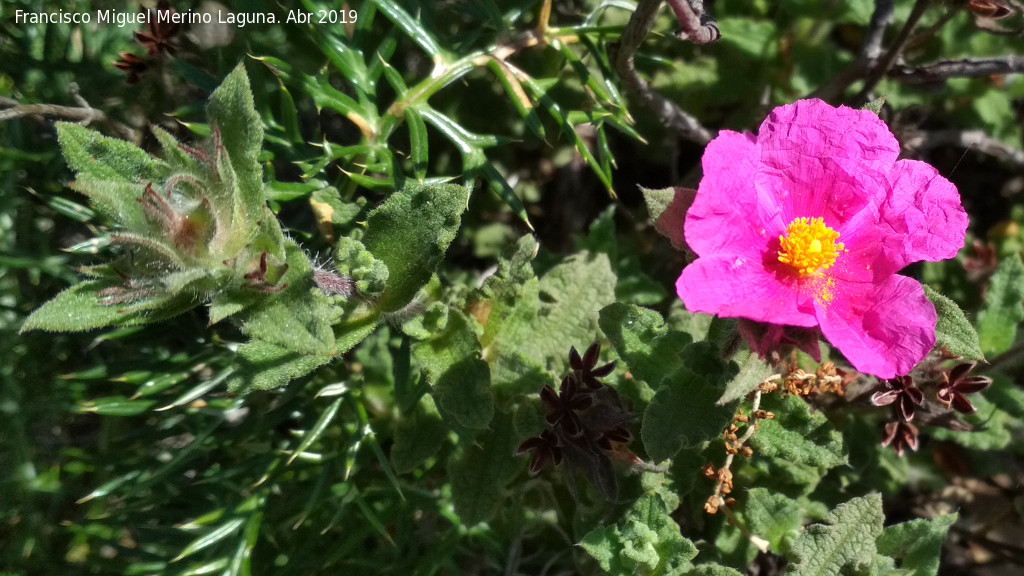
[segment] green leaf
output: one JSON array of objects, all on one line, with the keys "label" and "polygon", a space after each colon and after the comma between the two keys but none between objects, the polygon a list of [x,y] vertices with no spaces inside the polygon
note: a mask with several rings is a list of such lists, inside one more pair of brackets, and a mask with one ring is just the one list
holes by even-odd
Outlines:
[{"label": "green leaf", "polygon": [[597,336],[599,311],[613,302],[616,279],[606,255],[581,252],[566,259],[546,273],[536,285],[535,300],[527,302],[529,292],[524,293],[523,307],[533,313],[528,320],[508,324],[500,337],[503,341],[528,358],[544,362],[547,369],[559,371],[566,366],[569,347],[585,348]]},{"label": "green leaf", "polygon": [[413,168],[414,174],[418,181],[422,181],[426,176],[429,156],[428,139],[426,125],[421,114],[415,109],[410,107],[405,109],[404,118],[409,131],[410,143],[410,158],[413,164]]},{"label": "green leaf", "polygon": [[799,537],[803,519],[803,508],[799,502],[780,493],[776,493],[764,488],[754,488],[749,491],[743,513],[751,532],[768,541],[772,551],[783,554],[787,553],[794,542]]},{"label": "green leaf", "polygon": [[332,187],[326,187],[314,191],[311,195],[309,202],[316,218],[318,227],[322,234],[330,240],[333,236],[333,227],[348,227],[352,225],[363,210],[364,202],[346,202],[342,201],[336,188]]},{"label": "green leaf", "polygon": [[829,514],[825,524],[810,525],[796,542],[792,551],[793,562],[789,570],[796,576],[833,576],[861,565],[872,563],[876,553],[875,539],[883,532],[882,496],[876,493],[863,497],[855,498],[838,506]]},{"label": "green leaf", "polygon": [[343,397],[339,397],[322,413],[314,427],[304,434],[300,443],[293,452],[287,463],[291,464],[298,455],[306,451],[324,433],[333,421],[344,399]]},{"label": "green leaf", "polygon": [[153,400],[135,400],[127,398],[123,396],[113,396],[90,401],[85,403],[78,408],[78,412],[85,413],[93,413],[106,416],[114,416],[123,417],[136,416],[149,411],[157,402]]},{"label": "green leaf", "polygon": [[425,379],[431,386],[431,391],[442,413],[466,428],[479,429],[487,427],[494,415],[493,397],[490,388],[490,371],[486,362],[480,359],[480,344],[465,315],[454,309],[448,311],[448,319],[443,330],[429,340],[412,344],[412,356],[423,368]]},{"label": "green leaf", "polygon": [[968,360],[984,360],[978,333],[957,304],[929,286],[925,283],[924,288],[926,296],[935,307],[938,317],[936,328],[936,335],[937,345],[945,347],[949,352],[962,356]]},{"label": "green leaf", "polygon": [[1018,325],[1024,318],[1024,265],[1019,254],[1014,253],[1001,261],[996,271],[991,278],[984,305],[979,313],[977,323],[981,349],[985,354],[996,355],[1009,349],[1015,341]]},{"label": "green leaf", "polygon": [[429,56],[436,57],[442,55],[442,50],[433,37],[423,26],[423,25],[411,16],[393,0],[374,0],[374,2],[389,19],[413,39]]},{"label": "green leaf", "polygon": [[532,102],[527,95],[519,81],[505,63],[500,60],[491,58],[488,62],[487,66],[503,86],[512,104],[526,125],[537,138],[543,141],[546,137],[546,133]]},{"label": "green leaf", "polygon": [[30,330],[42,330],[50,332],[66,332],[81,331],[110,326],[124,326],[144,323],[148,321],[145,315],[140,312],[123,312],[122,306],[101,305],[96,292],[113,286],[110,280],[84,281],[65,290],[33,312],[25,321],[18,333],[23,333]]},{"label": "green leaf", "polygon": [[601,329],[610,340],[618,355],[624,360],[633,376],[653,388],[658,385],[682,366],[681,350],[692,341],[690,335],[667,328],[659,313],[648,309],[616,302],[601,310],[599,322]]},{"label": "green leaf", "polygon": [[362,242],[376,259],[383,261],[389,269],[388,284],[384,294],[377,303],[377,308],[385,312],[397,311],[408,304],[428,281],[442,260],[450,242],[455,238],[468,198],[468,189],[448,183],[425,186],[414,185],[391,195],[382,206],[370,213],[367,221],[368,229]]},{"label": "green leaf", "polygon": [[113,220],[124,229],[135,230],[145,230],[150,228],[150,224],[146,221],[144,212],[140,207],[137,200],[142,197],[146,188],[145,184],[137,182],[126,182],[106,180],[98,180],[80,176],[77,180],[70,183],[68,187],[88,197],[95,209]]},{"label": "green leaf", "polygon": [[668,239],[676,250],[683,251],[690,251],[684,237],[684,224],[687,211],[694,201],[696,194],[696,190],[680,187],[674,187],[656,190],[641,188],[648,211],[657,231]]},{"label": "green leaf", "polygon": [[765,381],[773,372],[770,366],[753,353],[748,353],[739,372],[726,386],[725,391],[716,404],[723,405],[742,398],[757,388],[759,384]]},{"label": "green leaf", "polygon": [[318,355],[333,355],[335,351],[334,333],[331,326],[332,311],[329,299],[313,284],[310,266],[303,251],[290,239],[286,244],[288,269],[281,281],[287,288],[281,292],[266,297],[256,305],[248,308],[238,316],[242,331],[251,337],[287,350]]},{"label": "green leaf", "polygon": [[256,221],[265,202],[262,179],[262,168],[258,160],[263,141],[263,126],[261,118],[256,111],[248,77],[243,66],[239,64],[210,97],[207,112],[210,123],[220,130],[220,143],[226,151],[236,178],[239,194],[235,201],[243,216]]},{"label": "green leaf", "polygon": [[871,112],[875,114],[875,115],[879,115],[884,105],[886,100],[885,95],[865,103],[861,108],[861,110],[866,110]]},{"label": "green leaf", "polygon": [[735,410],[735,404],[720,406],[715,403],[722,395],[723,389],[685,367],[681,367],[664,380],[644,413],[641,435],[645,447],[652,460],[659,462],[672,457],[681,449],[696,446],[720,435],[725,427],[731,420]]},{"label": "green leaf", "polygon": [[414,470],[437,453],[447,437],[448,429],[441,417],[432,397],[424,394],[416,405],[399,419],[390,456],[396,472],[400,474]]},{"label": "green leaf", "polygon": [[246,518],[235,518],[224,523],[217,528],[203,535],[189,543],[171,562],[178,561],[217,543],[235,533],[245,522]]},{"label": "green leaf", "polygon": [[765,463],[772,467],[780,468],[777,477],[791,476],[797,483],[804,483],[807,490],[814,489],[810,479],[820,476],[827,470],[846,462],[841,436],[820,412],[811,412],[806,402],[797,396],[788,396],[782,399],[769,395],[762,403],[762,408],[775,412],[775,419],[759,421],[759,431],[751,437],[751,444],[757,455],[770,459]]},{"label": "green leaf", "polygon": [[276,345],[258,340],[254,340],[239,347],[234,361],[240,368],[233,373],[228,381],[228,390],[234,394],[247,394],[257,390],[267,390],[283,386],[293,379],[303,376],[332,360],[333,355],[325,353],[317,354],[307,354],[295,352]]},{"label": "green leaf", "polygon": [[598,562],[602,570],[614,575],[641,574],[655,576],[676,576],[689,573],[690,562],[697,554],[697,549],[692,542],[682,536],[678,524],[672,519],[664,502],[655,494],[646,494],[636,501],[623,520],[616,525],[595,529],[584,536],[580,546]]},{"label": "green leaf", "polygon": [[704,564],[695,566],[691,569],[685,572],[685,576],[744,576],[741,572],[729,567],[717,564]]},{"label": "green leaf", "polygon": [[950,527],[956,522],[958,515],[954,513],[941,516],[931,520],[917,519],[887,527],[877,539],[878,553],[899,559],[901,570],[912,570],[912,576],[934,576],[938,573],[943,542]]},{"label": "green leaf", "polygon": [[502,505],[505,487],[515,476],[525,462],[513,455],[517,442],[511,414],[498,411],[492,421],[491,428],[477,436],[474,442],[460,442],[460,451],[452,458],[448,469],[455,511],[468,527],[489,520]]},{"label": "green leaf", "polygon": [[135,184],[141,181],[157,181],[167,174],[167,166],[129,142],[103,136],[97,132],[77,124],[58,122],[56,126],[59,144],[70,168],[78,173],[78,177],[84,179]]}]

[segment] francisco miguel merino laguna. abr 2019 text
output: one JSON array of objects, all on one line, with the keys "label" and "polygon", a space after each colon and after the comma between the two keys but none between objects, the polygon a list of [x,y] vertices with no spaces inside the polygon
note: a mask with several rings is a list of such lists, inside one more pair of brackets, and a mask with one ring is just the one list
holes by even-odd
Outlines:
[{"label": "francisco miguel merino laguna. abr 2019 text", "polygon": [[[171,10],[162,10],[131,12],[120,12],[108,9],[95,11],[95,23],[100,24],[112,24],[121,27],[131,25],[150,24],[152,19],[157,23],[192,24],[206,24],[215,22],[243,27],[248,24],[274,24],[278,22],[275,14],[267,12],[234,12],[217,10],[216,16],[211,12],[178,12]],[[31,12],[19,9],[15,11],[15,24],[88,24],[94,21],[92,13],[59,10],[54,12]]]}]

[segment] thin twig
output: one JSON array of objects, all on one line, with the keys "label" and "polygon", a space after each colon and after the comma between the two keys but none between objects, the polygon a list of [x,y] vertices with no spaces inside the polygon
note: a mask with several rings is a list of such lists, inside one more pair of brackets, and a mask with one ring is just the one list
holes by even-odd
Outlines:
[{"label": "thin twig", "polygon": [[838,74],[829,82],[814,92],[811,96],[828,101],[833,101],[843,94],[848,87],[875,66],[881,54],[881,46],[886,30],[893,20],[893,0],[876,0],[875,5],[862,46],[857,59]]},{"label": "thin twig", "polygon": [[864,86],[855,98],[855,102],[866,102],[879,81],[883,78],[902,53],[911,36],[912,31],[933,0],[916,0],[911,12],[907,20],[895,39],[886,52],[880,58],[877,63],[873,66],[865,80]]},{"label": "thin twig", "polygon": [[762,394],[759,388],[754,394],[751,409],[751,416],[744,434],[734,444],[735,452],[729,452],[724,463],[717,473],[718,477],[713,494],[709,499],[706,510],[708,505],[713,505],[714,511],[721,510],[726,515],[730,522],[738,528],[744,536],[762,552],[767,552],[769,547],[768,541],[752,533],[730,510],[723,495],[727,481],[731,487],[731,466],[737,453],[753,435],[757,428],[757,419],[756,415],[760,409]]},{"label": "thin twig", "polygon": [[107,118],[102,111],[87,107],[72,107],[49,104],[29,104],[27,105],[17,105],[11,108],[0,110],[0,121],[4,121],[27,116],[41,116],[79,122],[86,124],[95,120],[103,120]]},{"label": "thin twig", "polygon": [[969,59],[942,61],[919,67],[899,65],[889,72],[889,76],[899,81],[912,84],[937,82],[956,77],[982,77],[1005,74],[1024,73],[1024,57],[1017,55],[1007,55],[1002,57]]},{"label": "thin twig", "polygon": [[676,35],[679,39],[689,41],[699,45],[712,43],[720,39],[720,33],[716,23],[705,11],[702,0],[667,0],[681,28]]},{"label": "thin twig", "polygon": [[1010,162],[1018,168],[1024,168],[1024,150],[1014,148],[990,136],[981,130],[941,130],[913,132],[902,137],[901,141],[904,147],[910,150],[927,150],[942,146],[954,146],[976,151]]},{"label": "thin twig", "polygon": [[15,100],[3,99],[0,106],[10,106],[5,109],[0,110],[0,122],[25,117],[36,116],[81,123],[83,125],[88,125],[92,122],[107,123],[112,126],[119,136],[134,141],[136,134],[131,128],[112,120],[101,110],[91,107],[85,99],[80,95],[77,84],[72,83],[69,89],[70,95],[78,106],[73,107],[51,104],[33,104],[19,105]]},{"label": "thin twig", "polygon": [[610,56],[618,73],[623,80],[627,92],[633,97],[639,100],[652,110],[664,125],[677,132],[684,138],[702,144],[710,142],[713,137],[712,133],[701,125],[695,118],[652,89],[648,83],[640,77],[635,68],[634,55],[652,28],[657,11],[663,0],[639,0],[637,7],[624,30],[618,43],[610,47]]}]

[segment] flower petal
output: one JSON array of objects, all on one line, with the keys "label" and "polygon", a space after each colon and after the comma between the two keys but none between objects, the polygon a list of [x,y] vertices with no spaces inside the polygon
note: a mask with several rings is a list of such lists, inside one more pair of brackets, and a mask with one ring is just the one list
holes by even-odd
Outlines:
[{"label": "flower petal", "polygon": [[819,100],[802,100],[789,105],[776,108],[761,126],[757,140],[760,152],[756,182],[759,193],[777,197],[783,209],[779,215],[761,214],[761,221],[764,225],[773,217],[778,218],[783,227],[797,217],[822,217],[828,226],[841,231],[845,223],[873,202],[882,202],[886,191],[885,176],[900,153],[898,143],[883,122],[874,114],[845,107],[834,108]]},{"label": "flower petal", "polygon": [[942,176],[931,166],[923,162],[912,160],[901,160],[895,164],[888,177],[888,182],[891,192],[881,208],[882,220],[879,224],[877,241],[883,252],[891,261],[890,273],[894,273],[909,264],[919,261],[937,261],[954,257],[963,246],[969,218],[961,205],[960,197],[954,185]]},{"label": "flower petal", "polygon": [[922,286],[913,279],[893,274],[878,285],[846,283],[836,287],[834,299],[825,305],[815,300],[818,321],[827,340],[837,347],[858,371],[884,378],[890,378],[908,373],[934,346],[937,315],[933,306],[926,298]]},{"label": "flower petal", "polygon": [[698,256],[707,256],[727,254],[747,254],[766,245],[770,236],[753,221],[758,213],[758,199],[754,184],[758,152],[754,136],[724,130],[706,147],[702,160],[704,176],[701,181],[693,204],[687,212],[684,231],[686,242]]},{"label": "flower petal", "polygon": [[813,304],[813,295],[802,290],[795,280],[776,275],[766,269],[761,259],[747,259],[737,256],[700,258],[686,266],[676,284],[677,292],[689,311],[718,315],[722,317],[739,317],[757,321],[805,327],[817,325]]}]

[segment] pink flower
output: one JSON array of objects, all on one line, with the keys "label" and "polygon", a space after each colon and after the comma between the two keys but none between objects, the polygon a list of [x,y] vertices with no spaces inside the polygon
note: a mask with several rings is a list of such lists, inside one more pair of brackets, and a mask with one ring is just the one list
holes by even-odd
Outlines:
[{"label": "pink flower", "polygon": [[685,221],[685,239],[699,258],[684,269],[677,283],[677,293],[691,311],[799,327],[819,327],[827,340],[842,353],[858,371],[889,379],[909,372],[934,346],[937,315],[918,281],[895,273],[914,261],[951,259],[963,244],[968,220],[955,187],[926,162],[898,159],[899,143],[875,113],[830,105],[818,100],[804,100],[775,109],[763,123],[757,136],[724,131],[707,146],[703,158],[704,177]]}]

